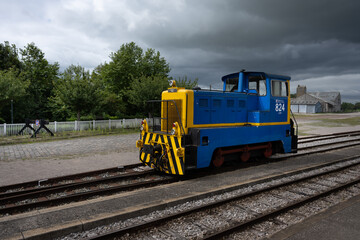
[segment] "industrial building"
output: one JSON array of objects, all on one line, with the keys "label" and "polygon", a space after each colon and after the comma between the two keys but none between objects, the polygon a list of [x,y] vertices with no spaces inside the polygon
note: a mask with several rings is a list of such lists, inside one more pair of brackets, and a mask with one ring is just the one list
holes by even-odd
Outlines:
[{"label": "industrial building", "polygon": [[310,92],[308,93],[305,86],[298,85],[296,94],[296,98],[291,98],[291,109],[293,113],[311,113],[332,112],[339,112],[341,109],[341,97],[340,92]]}]

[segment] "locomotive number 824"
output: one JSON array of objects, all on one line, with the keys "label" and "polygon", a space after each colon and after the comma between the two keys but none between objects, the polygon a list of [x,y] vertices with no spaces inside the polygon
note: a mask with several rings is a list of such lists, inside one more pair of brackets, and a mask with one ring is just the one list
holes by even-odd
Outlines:
[{"label": "locomotive number 824", "polygon": [[203,90],[197,87],[191,90],[177,87],[175,81],[170,81],[171,87],[162,93],[161,100],[155,101],[150,101],[155,112],[151,113],[149,118],[142,120],[140,139],[135,143],[139,149],[140,161],[153,168],[166,173],[176,175],[184,175],[187,170],[212,166],[220,167],[226,159],[239,159],[246,162],[251,156],[260,154],[268,158],[275,153],[297,152],[297,132],[293,121],[290,116],[290,77],[281,75],[270,74],[262,72],[254,72],[240,71],[222,77],[223,91]]}]

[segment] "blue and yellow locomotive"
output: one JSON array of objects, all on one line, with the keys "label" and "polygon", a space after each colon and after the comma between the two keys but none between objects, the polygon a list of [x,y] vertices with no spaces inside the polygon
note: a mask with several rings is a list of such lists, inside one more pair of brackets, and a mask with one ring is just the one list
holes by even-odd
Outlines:
[{"label": "blue and yellow locomotive", "polygon": [[220,167],[227,157],[236,158],[246,161],[253,155],[263,154],[266,158],[275,153],[297,152],[297,136],[293,121],[290,117],[290,77],[259,72],[252,72],[242,71],[222,77],[223,85],[223,91],[202,90],[198,87],[191,90],[177,87],[175,81],[171,81],[171,87],[162,93],[162,100],[156,101],[149,101],[158,106],[159,115],[153,114],[146,120],[141,121],[141,137],[136,144],[140,151],[140,161],[149,166],[163,172],[176,175],[184,175],[187,170],[212,166]]}]

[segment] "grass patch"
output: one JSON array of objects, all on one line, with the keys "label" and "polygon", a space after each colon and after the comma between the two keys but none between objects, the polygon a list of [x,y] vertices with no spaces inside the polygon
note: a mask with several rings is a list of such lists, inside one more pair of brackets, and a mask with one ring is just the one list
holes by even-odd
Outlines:
[{"label": "grass patch", "polygon": [[54,133],[54,136],[50,136],[47,132],[40,132],[36,138],[31,138],[30,139],[31,135],[27,135],[11,136],[0,137],[0,145],[18,144],[22,144],[38,142],[44,142],[69,139],[85,137],[100,136],[112,135],[117,134],[124,134],[139,133],[139,129],[97,129],[98,130],[75,131],[70,131]]},{"label": "grass patch", "polygon": [[310,133],[308,133],[304,131],[300,130],[298,132],[298,136],[304,136],[313,135]]},{"label": "grass patch", "polygon": [[310,125],[317,126],[335,127],[348,126],[355,126],[360,125],[360,117],[350,117],[352,118],[338,119],[319,119],[318,122],[311,123]]}]

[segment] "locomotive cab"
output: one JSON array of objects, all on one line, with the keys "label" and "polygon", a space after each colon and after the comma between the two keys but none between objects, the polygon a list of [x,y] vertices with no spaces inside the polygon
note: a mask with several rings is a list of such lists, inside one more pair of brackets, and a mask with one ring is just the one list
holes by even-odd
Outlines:
[{"label": "locomotive cab", "polygon": [[223,91],[203,90],[197,88],[192,90],[176,87],[176,82],[171,82],[171,87],[162,93],[161,101],[149,101],[153,104],[157,104],[158,113],[153,113],[142,123],[140,140],[136,141],[140,152],[140,161],[149,166],[163,172],[182,176],[189,169],[207,167],[211,165],[221,166],[227,156],[232,155],[238,156],[240,160],[247,161],[253,152],[259,152],[268,157],[275,153],[282,153],[297,152],[297,134],[294,122],[290,117],[290,77],[259,72],[250,72],[242,71],[222,77],[223,85]]}]

